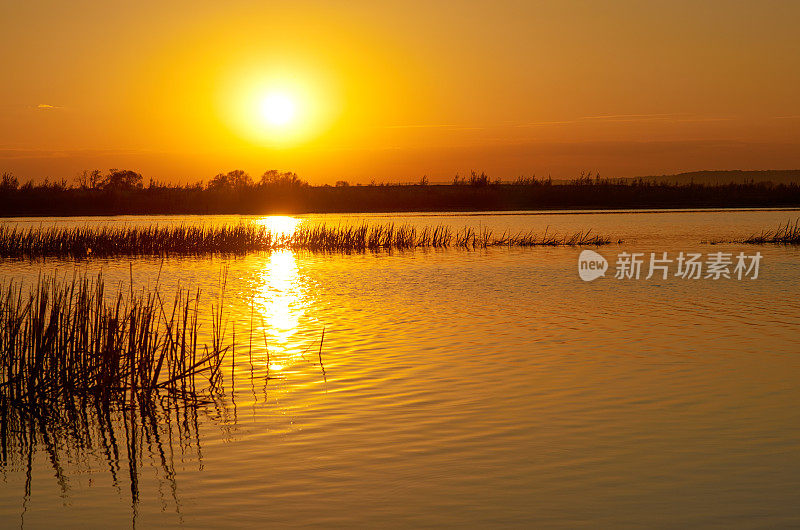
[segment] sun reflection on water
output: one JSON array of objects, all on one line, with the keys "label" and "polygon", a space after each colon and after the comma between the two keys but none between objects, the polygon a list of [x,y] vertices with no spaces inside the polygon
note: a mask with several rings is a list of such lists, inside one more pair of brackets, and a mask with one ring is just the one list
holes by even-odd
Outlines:
[{"label": "sun reflection on water", "polygon": [[279,250],[271,254],[266,268],[261,273],[262,283],[259,294],[262,313],[271,332],[280,344],[285,344],[297,329],[303,309],[298,302],[297,291],[298,268],[292,250]]},{"label": "sun reflection on water", "polygon": [[306,315],[307,303],[302,287],[295,254],[290,250],[272,251],[265,266],[259,273],[259,286],[255,294],[255,309],[263,321],[270,354],[269,370],[279,371],[287,369],[300,361],[300,343],[304,341],[298,334],[302,318]]},{"label": "sun reflection on water", "polygon": [[265,227],[275,236],[280,237],[288,237],[292,235],[297,227],[301,223],[300,219],[288,216],[267,216],[259,219],[255,222]]}]

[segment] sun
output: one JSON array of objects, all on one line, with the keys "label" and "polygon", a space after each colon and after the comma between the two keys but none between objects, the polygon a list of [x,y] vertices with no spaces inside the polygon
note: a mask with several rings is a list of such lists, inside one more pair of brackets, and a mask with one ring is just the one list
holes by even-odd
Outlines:
[{"label": "sun", "polygon": [[266,95],[261,99],[259,106],[260,117],[266,124],[275,127],[282,127],[288,125],[295,119],[296,111],[296,104],[293,98],[287,94],[278,92],[274,92]]},{"label": "sun", "polygon": [[339,85],[331,79],[322,67],[318,71],[299,64],[267,67],[260,60],[250,64],[233,66],[221,77],[216,99],[218,116],[235,136],[251,145],[273,149],[290,149],[306,145],[327,132],[338,115],[339,103]]}]

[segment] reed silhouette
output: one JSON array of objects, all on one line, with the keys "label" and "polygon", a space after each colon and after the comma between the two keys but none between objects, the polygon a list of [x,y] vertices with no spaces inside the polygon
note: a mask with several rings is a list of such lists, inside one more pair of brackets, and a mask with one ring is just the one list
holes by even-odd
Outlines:
[{"label": "reed silhouette", "polygon": [[[139,472],[144,439],[150,448],[156,447],[163,474],[176,495],[174,464],[163,437],[176,435],[181,445],[193,439],[199,449],[196,426],[198,405],[212,401],[220,383],[219,366],[227,350],[215,337],[211,347],[198,345],[197,316],[199,292],[179,291],[171,302],[163,300],[157,290],[149,293],[119,292],[114,296],[107,295],[102,275],[93,280],[75,277],[71,282],[58,282],[54,277],[42,279],[30,289],[19,283],[8,283],[0,300],[0,468],[22,459],[28,474],[24,495],[25,503],[31,497],[30,482],[32,459],[37,447],[44,447],[63,495],[68,489],[68,477],[61,463],[64,456],[72,462],[89,460],[95,448],[102,448],[114,485],[119,488],[123,475],[127,475],[134,515],[139,497]],[[200,373],[208,378],[201,391],[195,382]],[[127,471],[120,466],[127,461]]]},{"label": "reed silhouette", "polygon": [[13,226],[0,226],[0,257],[27,258],[54,256],[74,257],[136,255],[165,255],[219,253],[243,253],[251,251],[285,249],[315,251],[338,251],[343,252],[434,247],[482,248],[500,246],[530,247],[535,246],[605,245],[613,242],[609,237],[583,232],[567,235],[552,233],[508,233],[496,234],[488,229],[478,230],[468,227],[455,231],[446,226],[416,228],[406,224],[363,224],[356,226],[300,225],[292,233],[272,232],[262,224],[251,222],[234,225],[157,227],[39,227],[24,229]]},{"label": "reed silhouette", "polygon": [[777,244],[800,245],[800,219],[796,219],[793,224],[790,220],[784,225],[779,226],[773,230],[765,230],[758,234],[752,235],[740,241],[741,242],[751,244],[765,244],[772,243]]},{"label": "reed silhouette", "polygon": [[[209,345],[199,343],[200,290],[178,289],[173,299],[164,298],[157,285],[151,290],[120,289],[115,293],[108,292],[102,274],[94,278],[74,276],[70,282],[48,276],[29,286],[12,280],[0,289],[0,471],[9,466],[27,469],[23,506],[31,497],[31,476],[35,451],[44,449],[64,497],[69,492],[69,469],[100,459],[107,467],[116,488],[129,487],[134,521],[139,500],[139,475],[144,461],[155,462],[160,471],[159,480],[167,484],[179,511],[173,446],[181,447],[181,461],[193,447],[199,464],[202,460],[197,418],[205,407],[214,407],[214,417],[227,417],[223,382],[222,361],[236,346],[227,336],[228,322],[223,313],[224,279],[221,285],[220,303],[211,307],[212,328]],[[233,370],[230,383],[232,400]]]}]

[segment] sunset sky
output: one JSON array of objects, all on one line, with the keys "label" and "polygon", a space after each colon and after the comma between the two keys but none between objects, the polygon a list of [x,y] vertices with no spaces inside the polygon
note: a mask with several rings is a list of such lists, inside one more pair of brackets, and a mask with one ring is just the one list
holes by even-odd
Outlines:
[{"label": "sunset sky", "polygon": [[380,2],[58,1],[9,1],[0,4],[0,169],[27,178],[72,178],[82,169],[130,168],[161,180],[188,182],[240,167],[256,176],[267,169],[293,170],[313,183],[415,180],[426,174],[435,182],[475,168],[506,179],[525,174],[570,176],[587,169],[608,176],[651,175],[703,169],[800,169],[800,1],[676,1]]}]

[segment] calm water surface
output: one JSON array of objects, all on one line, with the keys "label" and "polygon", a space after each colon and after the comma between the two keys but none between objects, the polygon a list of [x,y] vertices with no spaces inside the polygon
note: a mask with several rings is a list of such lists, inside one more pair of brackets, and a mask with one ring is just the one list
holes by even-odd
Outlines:
[{"label": "calm water surface", "polygon": [[[113,260],[0,261],[1,279],[31,282],[43,271],[70,277],[74,271],[96,273],[126,287],[132,270],[135,287],[155,286],[170,294],[179,286],[201,288],[208,304],[219,293],[220,275],[227,271],[225,302],[239,345],[234,366],[227,365],[224,396],[179,427],[165,421],[153,436],[141,438],[137,502],[132,501],[126,454],[109,455],[98,445],[76,449],[63,439],[34,447],[29,473],[26,453],[0,463],[0,527],[52,527],[167,526],[208,527],[269,525],[597,527],[800,526],[800,249],[781,246],[710,245],[702,241],[746,236],[797,217],[797,211],[724,212],[378,216],[319,216],[261,219],[272,228],[289,229],[299,223],[409,222],[418,226],[444,224],[516,231],[598,232],[624,241],[598,250],[613,264],[619,252],[762,252],[763,258],[757,280],[614,280],[613,275],[585,284],[577,275],[578,248],[424,250],[343,255],[277,252],[228,257],[141,258]],[[92,219],[20,219],[5,221],[23,226],[53,225],[231,223],[241,217],[148,217]],[[254,334],[251,363],[247,355],[252,310]],[[323,375],[317,351],[324,326]]]}]

